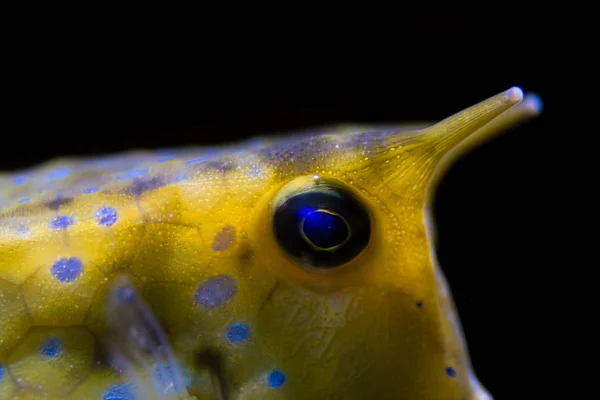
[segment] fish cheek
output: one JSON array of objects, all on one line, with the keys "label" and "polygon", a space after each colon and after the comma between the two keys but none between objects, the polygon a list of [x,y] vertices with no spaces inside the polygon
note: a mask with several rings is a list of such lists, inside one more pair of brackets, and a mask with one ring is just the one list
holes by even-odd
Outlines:
[{"label": "fish cheek", "polygon": [[[406,374],[412,373],[421,343],[416,340],[422,327],[418,303],[429,294],[434,285],[429,262],[428,244],[422,219],[423,209],[421,199],[412,199],[410,203],[403,198],[389,196],[378,199],[365,195],[359,198],[371,217],[371,238],[367,248],[354,259],[338,267],[322,269],[307,266],[285,254],[273,234],[268,202],[273,196],[267,195],[264,204],[259,203],[254,218],[252,238],[261,238],[255,255],[256,267],[275,277],[278,283],[259,310],[257,324],[257,334],[264,349],[264,358],[270,359],[287,374],[286,387],[301,399],[319,396],[323,398],[364,398],[381,394],[383,387],[389,384],[388,393],[394,393],[395,370],[401,369]],[[412,393],[406,386],[401,392]],[[390,378],[385,382],[380,382],[382,377]]]},{"label": "fish cheek", "polygon": [[317,395],[327,398],[363,398],[368,395],[380,395],[385,384],[381,378],[388,377],[392,383],[394,361],[400,353],[390,353],[394,348],[393,341],[403,342],[403,337],[394,337],[390,320],[394,314],[394,305],[389,303],[390,295],[379,288],[353,287],[331,293],[317,293],[294,285],[280,284],[258,315],[258,322],[265,351],[289,377],[287,384],[292,392],[301,394],[301,398],[311,398]]}]

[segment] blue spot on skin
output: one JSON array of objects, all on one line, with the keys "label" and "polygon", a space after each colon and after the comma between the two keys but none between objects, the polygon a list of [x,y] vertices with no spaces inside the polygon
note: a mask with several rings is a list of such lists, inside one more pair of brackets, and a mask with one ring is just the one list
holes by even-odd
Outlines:
[{"label": "blue spot on skin", "polygon": [[4,367],[0,362],[0,384],[3,380],[4,376]]},{"label": "blue spot on skin", "polygon": [[103,206],[97,210],[95,215],[99,225],[104,226],[110,227],[116,223],[118,219],[118,215],[116,209],[109,207]]},{"label": "blue spot on skin", "polygon": [[22,175],[20,176],[15,177],[14,182],[14,184],[18,186],[23,185],[26,183],[27,183],[27,177]]},{"label": "blue spot on skin", "polygon": [[250,330],[248,326],[244,323],[234,323],[227,329],[226,336],[227,340],[232,344],[237,345],[235,344],[240,344],[244,342],[249,338],[250,334]]},{"label": "blue spot on skin", "polygon": [[51,272],[54,277],[61,283],[69,283],[74,281],[82,274],[83,264],[80,259],[75,257],[69,258],[62,258],[58,260],[52,265]]},{"label": "blue spot on skin", "polygon": [[73,218],[68,216],[58,216],[53,220],[49,223],[49,227],[54,230],[61,229],[65,229],[72,225],[74,222]]},{"label": "blue spot on skin", "polygon": [[86,194],[90,194],[95,193],[99,191],[99,188],[94,186],[88,188],[83,191]]},{"label": "blue spot on skin", "polygon": [[50,337],[43,342],[41,346],[40,351],[41,355],[45,358],[50,359],[58,357],[62,352],[62,343],[58,338],[54,337]]},{"label": "blue spot on skin", "polygon": [[204,284],[202,284],[196,292],[195,297],[195,303],[200,307],[207,309],[212,309],[212,308],[226,303],[237,293],[237,287],[235,279],[227,275],[219,275],[207,279]]},{"label": "blue spot on skin", "polygon": [[445,371],[448,376],[452,378],[456,377],[456,372],[454,368],[450,367],[446,367]]},{"label": "blue spot on skin", "polygon": [[278,370],[274,370],[269,373],[269,374],[266,379],[268,385],[272,388],[277,388],[283,385],[286,379],[285,375],[282,371]]},{"label": "blue spot on skin", "polygon": [[127,383],[122,383],[124,384],[119,384],[110,386],[105,392],[102,398],[104,400],[135,400],[136,396],[132,389],[131,385]]},{"label": "blue spot on skin", "polygon": [[28,197],[26,197],[21,199],[20,198],[19,203],[23,203],[22,204],[30,202],[30,198]]},{"label": "blue spot on skin", "polygon": [[53,180],[57,180],[62,179],[68,176],[71,172],[72,171],[68,168],[57,168],[49,173],[47,176],[48,179]]}]

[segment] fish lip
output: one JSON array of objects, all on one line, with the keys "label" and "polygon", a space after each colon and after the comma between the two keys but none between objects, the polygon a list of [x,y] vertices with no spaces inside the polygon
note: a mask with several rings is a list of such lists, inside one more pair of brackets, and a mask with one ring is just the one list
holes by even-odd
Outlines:
[{"label": "fish lip", "polygon": [[214,393],[217,400],[230,400],[231,398],[229,390],[229,381],[224,366],[222,355],[214,349],[208,348],[196,352],[195,361],[197,368],[207,368],[214,383],[213,386]]}]

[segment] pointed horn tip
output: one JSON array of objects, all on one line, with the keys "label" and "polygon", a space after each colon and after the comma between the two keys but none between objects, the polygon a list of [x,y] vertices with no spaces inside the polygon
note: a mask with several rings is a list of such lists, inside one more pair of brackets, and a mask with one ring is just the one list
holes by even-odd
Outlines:
[{"label": "pointed horn tip", "polygon": [[524,97],[524,95],[523,91],[520,87],[516,86],[514,86],[506,91],[505,94],[507,101],[512,104],[516,104],[522,101]]},{"label": "pointed horn tip", "polygon": [[523,106],[528,110],[534,115],[540,114],[543,110],[544,106],[543,102],[541,98],[537,93],[530,92],[525,95],[523,102]]}]

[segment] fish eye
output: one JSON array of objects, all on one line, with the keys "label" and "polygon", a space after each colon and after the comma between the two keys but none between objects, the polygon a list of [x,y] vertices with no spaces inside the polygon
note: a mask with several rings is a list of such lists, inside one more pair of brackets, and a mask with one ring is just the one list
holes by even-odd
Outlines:
[{"label": "fish eye", "polygon": [[366,247],[369,241],[371,233],[370,218],[361,201],[352,193],[339,185],[326,182],[312,184],[295,191],[280,201],[275,203],[273,222],[275,238],[284,251],[304,264],[323,269],[328,269],[340,266],[350,261],[359,255]]}]

